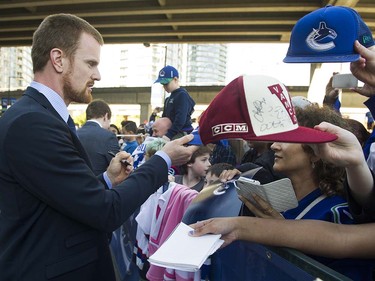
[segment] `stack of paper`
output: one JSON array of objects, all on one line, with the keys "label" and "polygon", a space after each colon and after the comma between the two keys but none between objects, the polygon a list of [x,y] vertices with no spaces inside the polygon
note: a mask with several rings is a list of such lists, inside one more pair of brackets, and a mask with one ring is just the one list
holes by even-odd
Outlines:
[{"label": "stack of paper", "polygon": [[256,181],[244,177],[240,177],[236,182],[237,192],[252,202],[253,202],[252,195],[254,193],[260,196],[272,206],[276,211],[281,212],[294,208],[298,206],[298,202],[292,185],[290,179],[285,178],[263,185]]},{"label": "stack of paper", "polygon": [[193,272],[199,270],[199,269],[207,258],[212,254],[222,245],[224,241],[220,239],[221,235],[216,235],[210,234],[198,237],[189,236],[189,231],[193,230],[192,228],[183,223],[180,223],[169,237],[154,254],[149,257],[149,262],[158,266],[180,270]]}]

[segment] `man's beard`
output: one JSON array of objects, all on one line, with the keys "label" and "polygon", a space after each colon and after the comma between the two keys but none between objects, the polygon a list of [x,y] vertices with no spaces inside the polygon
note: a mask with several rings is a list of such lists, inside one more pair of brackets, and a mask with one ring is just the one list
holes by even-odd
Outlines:
[{"label": "man's beard", "polygon": [[68,98],[71,102],[84,103],[90,103],[92,100],[92,96],[88,91],[86,86],[84,90],[79,91],[73,88],[71,84],[71,77],[72,72],[68,71],[63,77],[63,90],[65,98]]}]

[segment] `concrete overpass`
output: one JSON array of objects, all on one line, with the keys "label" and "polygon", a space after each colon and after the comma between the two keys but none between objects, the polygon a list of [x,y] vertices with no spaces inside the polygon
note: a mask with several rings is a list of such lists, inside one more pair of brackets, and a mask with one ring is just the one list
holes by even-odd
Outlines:
[{"label": "concrete overpass", "polygon": [[375,0],[369,0],[207,0],[5,0],[0,2],[0,46],[27,46],[31,45],[32,34],[43,19],[50,14],[59,13],[72,13],[85,19],[96,27],[102,34],[106,43],[195,43],[264,42],[268,43],[289,42],[290,33],[296,21],[306,14],[328,4],[335,5],[349,6],[358,11],[372,30],[375,30]]}]

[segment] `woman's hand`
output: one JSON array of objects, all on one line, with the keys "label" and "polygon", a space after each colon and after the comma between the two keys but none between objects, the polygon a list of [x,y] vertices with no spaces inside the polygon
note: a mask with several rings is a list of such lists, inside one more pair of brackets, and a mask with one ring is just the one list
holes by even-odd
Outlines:
[{"label": "woman's hand", "polygon": [[239,198],[254,215],[261,218],[263,218],[284,219],[284,217],[278,212],[274,209],[273,209],[271,205],[261,197],[254,193],[252,196],[255,202],[255,204],[251,202],[251,201],[240,195]]},{"label": "woman's hand", "polygon": [[241,224],[239,221],[241,219],[238,217],[233,217],[229,218],[215,218],[197,222],[197,223],[190,225],[194,230],[190,235],[195,236],[201,236],[205,234],[222,234],[221,239],[223,239],[225,243],[221,246],[224,247],[228,245],[234,241],[238,239],[237,231]]},{"label": "woman's hand", "polygon": [[358,140],[354,134],[346,130],[332,124],[325,122],[323,122],[316,126],[315,125],[315,129],[337,135],[338,136],[337,140],[331,142],[319,144],[309,144],[314,151],[314,153],[324,161],[331,163],[333,163],[337,166],[346,168],[359,165],[362,165],[365,161],[361,145]]},{"label": "woman's hand", "polygon": [[222,172],[219,177],[220,181],[222,182],[226,182],[233,179],[236,176],[241,174],[241,172],[237,169],[233,169],[231,170],[226,170],[222,171]]}]

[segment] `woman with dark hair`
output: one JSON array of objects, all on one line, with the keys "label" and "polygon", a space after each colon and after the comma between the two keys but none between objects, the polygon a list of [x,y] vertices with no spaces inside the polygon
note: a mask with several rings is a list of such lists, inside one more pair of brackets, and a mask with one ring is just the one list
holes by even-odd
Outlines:
[{"label": "woman with dark hair", "polygon": [[121,133],[118,127],[114,124],[110,124],[109,129],[112,133],[116,135],[119,145],[120,149],[121,148],[123,144],[123,140],[121,136],[119,136]]},{"label": "woman with dark hair", "polygon": [[120,130],[118,128],[115,124],[110,124],[109,129],[110,131],[116,135],[116,136],[120,134]]},{"label": "woman with dark hair", "polygon": [[[244,199],[245,204],[257,217],[266,218],[290,219],[294,220],[305,219],[312,219],[326,221],[341,224],[354,224],[354,219],[350,213],[347,201],[345,197],[345,189],[344,185],[345,177],[345,168],[323,160],[316,154],[311,146],[307,144],[274,142],[270,147],[275,153],[275,162],[273,168],[276,172],[280,172],[284,174],[291,180],[298,202],[298,207],[279,213],[260,197],[254,197],[256,205]],[[296,114],[299,125],[312,128],[324,121],[328,122],[345,129],[349,129],[348,123],[337,112],[330,108],[316,105],[311,105],[303,109],[296,107]],[[373,266],[371,260],[366,261],[360,260],[337,260],[314,256],[318,261],[356,280],[367,280],[371,274]]]},{"label": "woman with dark hair", "polygon": [[349,126],[349,130],[356,136],[358,140],[361,145],[361,147],[363,147],[370,136],[370,133],[365,127],[362,123],[354,119],[345,119]]}]

